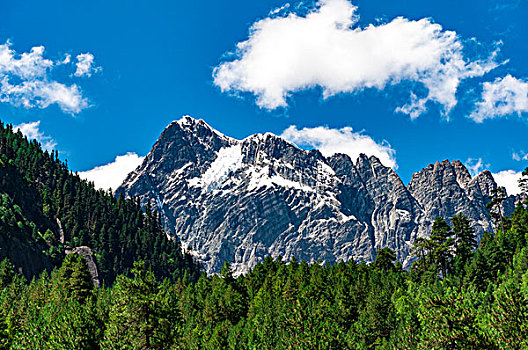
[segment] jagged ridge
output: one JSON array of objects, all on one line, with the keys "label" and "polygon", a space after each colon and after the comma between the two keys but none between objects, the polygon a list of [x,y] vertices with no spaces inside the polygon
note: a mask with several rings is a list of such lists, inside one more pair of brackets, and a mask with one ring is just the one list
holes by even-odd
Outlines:
[{"label": "jagged ridge", "polygon": [[236,274],[243,273],[267,256],[302,259],[312,262],[319,260],[329,262],[354,260],[373,261],[377,249],[388,247],[395,250],[399,259],[407,266],[410,262],[410,249],[416,237],[427,235],[435,218],[441,216],[447,219],[460,212],[470,218],[478,235],[493,229],[485,205],[491,190],[498,185],[487,170],[472,178],[462,163],[445,161],[431,165],[414,174],[410,183],[407,187],[392,169],[384,166],[376,157],[360,156],[354,163],[347,155],[339,154],[326,158],[317,150],[305,151],[271,133],[253,135],[240,141],[226,136],[213,129],[202,120],[184,117],[166,128],[140,167],[129,175],[117,192],[130,196],[139,196],[143,205],[149,202],[163,214],[166,226],[181,239],[184,248],[192,251],[210,273],[218,272],[225,260],[231,261]]}]

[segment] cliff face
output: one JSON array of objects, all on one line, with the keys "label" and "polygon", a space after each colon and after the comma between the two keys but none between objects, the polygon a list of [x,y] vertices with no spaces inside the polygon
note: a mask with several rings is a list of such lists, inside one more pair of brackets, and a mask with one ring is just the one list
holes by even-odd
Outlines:
[{"label": "cliff face", "polygon": [[240,141],[220,134],[201,120],[186,117],[168,126],[138,169],[129,175],[117,192],[140,197],[143,205],[149,202],[162,213],[166,227],[180,238],[184,248],[192,251],[210,273],[219,271],[225,260],[230,261],[236,273],[243,273],[267,256],[331,262],[350,259],[372,261],[378,248],[388,247],[395,250],[399,259],[407,266],[410,262],[410,249],[416,237],[428,234],[435,217],[449,218],[458,213],[462,213],[471,219],[478,235],[492,228],[485,206],[490,191],[497,186],[489,171],[472,178],[462,163],[445,161],[431,165],[414,174],[409,185],[405,186],[397,174],[374,157],[360,156],[355,162],[342,153],[326,158],[317,150],[305,151],[272,134],[257,134]]},{"label": "cliff face", "polygon": [[429,166],[414,174],[408,187],[409,192],[420,204],[428,221],[432,222],[437,217],[450,218],[458,213],[463,213],[472,221],[477,232],[493,229],[485,206],[492,189],[498,187],[490,174],[487,170],[472,179],[466,168],[459,161],[451,162],[445,160]]}]

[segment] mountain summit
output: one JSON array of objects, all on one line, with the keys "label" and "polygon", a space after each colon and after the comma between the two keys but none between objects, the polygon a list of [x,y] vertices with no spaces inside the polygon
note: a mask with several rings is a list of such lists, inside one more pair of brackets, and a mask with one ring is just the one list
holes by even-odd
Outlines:
[{"label": "mountain summit", "polygon": [[183,248],[193,252],[209,273],[219,272],[225,260],[230,262],[236,274],[244,273],[267,256],[301,260],[333,262],[343,260],[372,261],[378,249],[388,247],[395,251],[399,260],[407,265],[411,262],[410,251],[415,238],[428,235],[435,218],[439,216],[447,219],[458,213],[466,214],[480,238],[482,232],[492,230],[491,222],[485,206],[492,189],[498,186],[489,172],[485,171],[472,178],[462,163],[445,161],[430,165],[413,175],[410,184],[406,186],[392,169],[385,166],[375,157],[361,156],[354,161],[342,153],[325,158],[318,150],[303,150],[272,133],[258,134],[239,140],[228,137],[215,130],[202,120],[185,117],[172,123],[166,128],[140,166],[128,176],[116,192],[140,198],[143,205],[148,203],[162,213],[165,226],[181,240]]}]

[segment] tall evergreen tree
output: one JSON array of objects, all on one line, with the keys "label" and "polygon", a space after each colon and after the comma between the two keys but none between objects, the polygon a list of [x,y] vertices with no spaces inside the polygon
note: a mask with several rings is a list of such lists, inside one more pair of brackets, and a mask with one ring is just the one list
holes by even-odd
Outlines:
[{"label": "tall evergreen tree", "polygon": [[170,313],[176,311],[163,309],[161,285],[157,281],[152,271],[146,269],[143,262],[134,263],[133,279],[120,275],[112,291],[113,304],[111,308],[104,338],[103,349],[142,349],[146,350],[155,349],[169,349],[173,342],[170,329],[176,325],[169,324]]},{"label": "tall evergreen tree", "polygon": [[433,224],[430,239],[432,243],[433,249],[432,253],[433,259],[439,266],[443,278],[447,277],[447,272],[450,266],[453,256],[453,250],[452,250],[454,243],[453,231],[443,218],[438,217]]},{"label": "tall evergreen tree", "polygon": [[76,254],[69,254],[65,259],[61,268],[59,271],[59,275],[64,285],[72,299],[82,304],[92,295],[93,285],[90,272],[85,259],[83,256]]},{"label": "tall evergreen tree", "polygon": [[[528,167],[526,167],[522,174],[521,178],[518,180],[519,186],[519,187],[524,194],[528,195]],[[527,199],[528,201],[528,198]]]},{"label": "tall evergreen tree", "polygon": [[506,191],[504,187],[497,187],[491,191],[490,202],[485,206],[489,211],[490,215],[496,226],[496,227],[500,224],[501,229],[504,234],[505,230],[503,211],[503,203],[507,198]]},{"label": "tall evergreen tree", "polygon": [[374,264],[378,269],[385,271],[389,271],[395,269],[395,267],[394,263],[396,260],[396,255],[394,251],[392,249],[388,248],[382,248],[377,251],[376,258]]},{"label": "tall evergreen tree", "polygon": [[419,259],[413,264],[414,268],[422,273],[427,271],[434,272],[434,276],[440,272],[443,278],[447,277],[447,272],[451,265],[453,256],[453,246],[455,241],[453,232],[445,220],[440,217],[438,217],[433,224],[431,233],[429,238],[418,237],[415,241],[412,250],[412,255]]},{"label": "tall evergreen tree", "polygon": [[460,274],[462,273],[462,269],[471,258],[475,249],[477,246],[476,236],[469,220],[464,215],[458,214],[453,216],[451,220],[455,241],[455,258],[456,268]]}]

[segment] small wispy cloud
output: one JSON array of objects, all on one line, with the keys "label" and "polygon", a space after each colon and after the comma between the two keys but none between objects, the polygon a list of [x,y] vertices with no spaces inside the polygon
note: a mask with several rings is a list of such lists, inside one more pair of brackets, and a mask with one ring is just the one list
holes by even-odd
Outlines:
[{"label": "small wispy cloud", "polygon": [[469,158],[465,161],[465,165],[472,177],[477,175],[485,169],[489,167],[489,164],[484,164],[482,158]]},{"label": "small wispy cloud", "polygon": [[90,170],[81,172],[78,173],[81,178],[94,182],[95,187],[106,190],[110,188],[115,189],[122,184],[128,174],[134,170],[140,165],[144,158],[144,157],[139,156],[135,153],[130,152],[124,155],[117,156],[114,161],[108,164],[96,167]]},{"label": "small wispy cloud", "polygon": [[322,88],[324,99],[342,93],[353,93],[368,88],[380,89],[406,81],[421,88],[411,91],[409,102],[395,110],[415,118],[425,112],[430,102],[440,104],[444,117],[448,117],[451,111],[457,103],[456,92],[462,80],[473,77],[479,77],[497,67],[496,56],[498,49],[483,58],[469,58],[465,56],[463,42],[455,32],[446,30],[428,18],[414,20],[398,17],[387,23],[373,24],[363,28],[358,26],[357,7],[347,0],[318,0],[314,8],[301,15],[293,9],[283,7],[271,12],[269,17],[259,20],[251,26],[248,40],[238,43],[234,55],[213,70],[214,83],[224,92],[247,92],[255,95],[257,106],[269,110],[288,106],[288,98],[295,92],[318,87]]},{"label": "small wispy cloud", "polygon": [[71,56],[70,54],[66,54],[64,59],[58,63],[61,65],[65,65],[70,63],[71,61]]},{"label": "small wispy cloud", "polygon": [[89,106],[88,100],[83,95],[80,88],[75,84],[66,84],[52,79],[50,73],[55,67],[71,63],[71,55],[66,55],[64,59],[56,61],[51,60],[44,57],[45,48],[41,46],[34,47],[28,52],[18,53],[10,47],[12,42],[8,41],[0,46],[0,102],[26,108],[46,108],[55,103],[64,113],[77,114]]},{"label": "small wispy cloud", "polygon": [[520,0],[497,0],[494,4],[492,1],[492,6],[490,7],[490,11],[496,11],[513,10],[519,7],[519,6],[521,2]]},{"label": "small wispy cloud", "polygon": [[513,152],[512,155],[512,159],[516,161],[527,161],[528,159],[528,153],[523,151],[519,151],[517,152]]},{"label": "small wispy cloud", "polygon": [[502,78],[498,78],[492,82],[487,82],[483,83],[483,88],[481,100],[476,103],[475,110],[468,116],[476,122],[481,123],[485,120],[504,117],[512,115],[516,115],[519,117],[528,112],[528,82],[514,77],[509,74]]},{"label": "small wispy cloud", "polygon": [[57,145],[56,141],[52,137],[45,134],[40,130],[40,121],[34,121],[36,122],[23,123],[13,126],[14,131],[19,131],[23,134],[29,139],[34,139],[41,143],[42,147],[46,150],[50,151],[54,149]]},{"label": "small wispy cloud", "polygon": [[77,55],[76,60],[77,60],[76,65],[76,70],[74,74],[75,76],[80,77],[84,76],[89,77],[94,73],[99,72],[102,68],[94,65],[94,58],[93,54],[89,53],[85,53]]},{"label": "small wispy cloud", "polygon": [[369,156],[375,156],[386,166],[396,169],[397,165],[395,156],[396,152],[387,141],[377,142],[369,136],[362,133],[356,132],[350,127],[346,127],[339,129],[330,128],[323,126],[311,128],[305,128],[299,129],[295,126],[290,126],[280,135],[285,139],[295,144],[300,147],[308,147],[317,149],[325,156],[330,156],[337,153],[341,153],[349,155],[354,162],[361,153],[365,154]]}]

